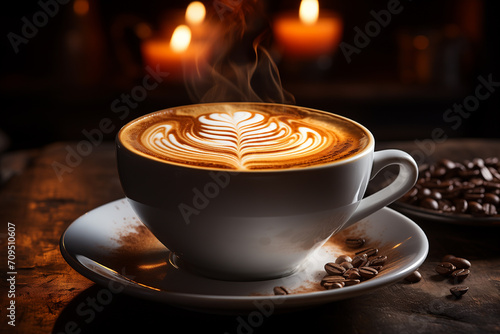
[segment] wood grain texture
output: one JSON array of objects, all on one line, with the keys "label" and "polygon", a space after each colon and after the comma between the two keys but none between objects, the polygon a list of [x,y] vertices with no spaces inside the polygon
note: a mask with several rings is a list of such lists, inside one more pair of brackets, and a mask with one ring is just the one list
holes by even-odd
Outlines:
[{"label": "wood grain texture", "polygon": [[[75,147],[75,143],[57,143],[30,154],[30,160],[24,172],[14,177],[0,188],[0,223],[2,264],[0,275],[2,281],[0,333],[47,333],[156,332],[160,327],[165,332],[177,332],[180,323],[183,332],[223,333],[312,332],[383,333],[499,333],[500,326],[500,228],[450,225],[431,221],[417,221],[430,239],[430,254],[420,269],[423,278],[421,282],[413,284],[400,282],[363,296],[291,313],[262,315],[257,312],[237,316],[225,316],[199,313],[182,310],[163,304],[138,299],[119,293],[114,294],[104,307],[92,309],[89,305],[102,294],[103,287],[94,284],[77,273],[66,264],[59,251],[59,240],[66,227],[82,214],[110,201],[123,197],[116,170],[114,147],[112,143],[106,143],[97,147],[59,181],[52,165],[54,161],[65,163],[68,147]],[[452,298],[449,290],[454,284],[434,273],[434,268],[443,255],[451,253],[472,261],[471,274],[463,283],[471,288],[461,299]],[[5,314],[8,301],[5,286],[7,270],[5,266],[7,221],[16,224],[16,258],[17,270],[16,301],[16,328],[8,327]],[[467,147],[468,153],[481,156],[481,148],[492,147],[480,142],[460,142],[462,150],[452,147],[444,151],[465,153],[462,148]],[[405,146],[410,149],[414,143],[390,143],[391,147]],[[241,326],[252,322],[256,326]],[[494,146],[500,148],[500,142],[495,142]]]},{"label": "wood grain texture", "polygon": [[[123,196],[117,179],[113,146],[109,144],[96,148],[90,155],[82,159],[81,164],[74,167],[72,172],[63,174],[62,181],[59,180],[52,166],[53,161],[64,163],[67,155],[66,144],[55,144],[42,149],[38,154],[33,156],[28,168],[21,174],[14,177],[0,189],[0,211],[3,233],[7,232],[7,221],[16,225],[16,264],[17,270],[16,309],[16,333],[50,333],[57,317],[66,304],[83,289],[92,286],[91,282],[77,274],[66,264],[59,251],[59,240],[66,227],[76,218],[95,207]],[[1,293],[2,309],[6,306],[6,293]],[[6,239],[2,238],[2,253],[5,260]],[[6,326],[5,316],[1,317],[0,329]],[[8,270],[2,270],[2,282],[5,282],[5,274]]]}]

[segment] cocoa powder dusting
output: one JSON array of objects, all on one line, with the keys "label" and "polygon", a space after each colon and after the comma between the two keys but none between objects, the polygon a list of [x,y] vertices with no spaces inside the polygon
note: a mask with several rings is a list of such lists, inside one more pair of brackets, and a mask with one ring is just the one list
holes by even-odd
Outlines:
[{"label": "cocoa powder dusting", "polygon": [[144,268],[157,268],[167,262],[168,258],[168,251],[157,239],[143,223],[135,223],[133,226],[127,225],[124,228],[113,240],[120,246],[110,249],[109,257],[110,261],[115,269],[126,270],[127,273],[135,276],[145,272]]}]

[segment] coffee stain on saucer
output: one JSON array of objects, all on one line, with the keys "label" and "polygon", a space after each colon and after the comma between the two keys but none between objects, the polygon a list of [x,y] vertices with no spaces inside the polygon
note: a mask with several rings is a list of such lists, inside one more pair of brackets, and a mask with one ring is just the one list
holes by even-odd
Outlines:
[{"label": "coffee stain on saucer", "polygon": [[161,281],[165,275],[169,251],[158,240],[145,225],[136,220],[131,224],[124,224],[122,229],[116,235],[112,240],[118,244],[118,247],[110,248],[108,259],[113,268],[121,272],[126,272],[128,275],[133,276],[135,281],[139,282],[146,278],[148,282]]}]

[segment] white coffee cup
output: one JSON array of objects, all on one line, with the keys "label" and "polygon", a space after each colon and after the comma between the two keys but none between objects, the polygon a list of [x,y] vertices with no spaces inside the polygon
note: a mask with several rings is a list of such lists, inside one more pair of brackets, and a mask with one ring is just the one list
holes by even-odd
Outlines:
[{"label": "white coffee cup", "polygon": [[[398,199],[415,184],[418,174],[417,165],[411,156],[399,150],[387,150],[374,152],[375,141],[371,133],[360,124],[340,116],[336,116],[364,131],[368,140],[363,149],[342,160],[305,167],[285,169],[231,171],[218,168],[196,167],[163,161],[136,152],[123,142],[122,134],[126,128],[148,117],[156,117],[152,112],[124,126],[117,137],[117,158],[119,174],[123,189],[132,207],[140,219],[165,246],[178,257],[185,266],[202,274],[221,279],[254,280],[285,276],[297,270],[307,257],[329,239],[332,235]],[[400,165],[399,173],[393,183],[363,199],[369,180],[382,169],[390,165]],[[237,105],[265,107],[272,104],[256,104],[249,103]],[[319,115],[325,112],[306,109]],[[293,109],[302,107],[286,106]]]}]

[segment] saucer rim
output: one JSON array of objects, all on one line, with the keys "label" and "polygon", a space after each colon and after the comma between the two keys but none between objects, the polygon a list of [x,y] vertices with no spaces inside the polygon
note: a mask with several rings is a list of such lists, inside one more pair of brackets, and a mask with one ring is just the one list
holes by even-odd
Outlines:
[{"label": "saucer rim", "polygon": [[[261,301],[271,301],[284,300],[283,304],[274,303],[276,309],[288,310],[306,306],[310,307],[361,295],[400,281],[416,270],[426,259],[429,249],[429,241],[420,226],[401,213],[388,207],[384,207],[373,214],[383,211],[404,221],[418,236],[420,240],[414,261],[399,271],[353,286],[341,289],[305,292],[279,296],[275,295],[229,295],[207,294],[148,289],[133,281],[128,284],[124,284],[124,293],[140,298],[168,304],[186,309],[214,313],[232,314],[247,310],[255,309],[255,305],[249,305],[250,302]],[[77,272],[88,279],[102,286],[106,286],[112,282],[124,283],[114,280],[90,269],[78,260],[67,249],[65,245],[66,236],[71,226],[85,217],[88,213],[99,210],[103,207],[114,205],[126,201],[126,197],[101,205],[87,212],[76,219],[66,228],[59,241],[59,246],[61,254],[67,263]]]}]

